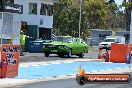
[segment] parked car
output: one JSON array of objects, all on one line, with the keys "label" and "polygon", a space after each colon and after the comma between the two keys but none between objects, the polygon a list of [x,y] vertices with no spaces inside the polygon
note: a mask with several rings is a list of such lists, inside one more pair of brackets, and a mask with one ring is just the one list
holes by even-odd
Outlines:
[{"label": "parked car", "polygon": [[106,36],[105,40],[99,43],[99,49],[111,49],[111,45],[112,43],[125,44],[125,37],[121,36]]},{"label": "parked car", "polygon": [[57,55],[61,57],[65,56],[70,57],[73,55],[76,55],[82,58],[83,58],[85,52],[86,54],[88,51],[88,45],[85,43],[86,42],[79,38],[74,38],[70,36],[56,36],[53,40],[53,42],[43,44],[43,48],[42,49],[46,57],[47,57],[51,54],[59,54]]}]

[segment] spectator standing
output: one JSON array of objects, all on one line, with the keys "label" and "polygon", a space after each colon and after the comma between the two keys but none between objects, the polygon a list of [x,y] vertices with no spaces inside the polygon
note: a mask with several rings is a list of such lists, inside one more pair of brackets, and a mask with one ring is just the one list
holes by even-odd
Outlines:
[{"label": "spectator standing", "polygon": [[25,47],[25,42],[26,38],[31,38],[33,37],[26,36],[22,30],[20,33],[20,41],[21,47],[20,56],[23,56],[23,54]]}]

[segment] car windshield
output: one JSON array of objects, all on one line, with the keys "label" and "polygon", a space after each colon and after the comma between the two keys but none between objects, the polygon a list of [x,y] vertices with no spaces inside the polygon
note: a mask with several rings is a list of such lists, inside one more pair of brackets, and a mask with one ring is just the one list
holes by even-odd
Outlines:
[{"label": "car windshield", "polygon": [[53,41],[58,42],[72,42],[72,37],[55,37],[53,40]]},{"label": "car windshield", "polygon": [[104,42],[115,42],[115,39],[105,39]]}]

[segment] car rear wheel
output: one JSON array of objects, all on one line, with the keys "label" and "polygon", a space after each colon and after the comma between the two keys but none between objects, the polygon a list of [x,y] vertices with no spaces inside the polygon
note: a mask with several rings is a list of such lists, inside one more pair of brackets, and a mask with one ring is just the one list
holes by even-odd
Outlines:
[{"label": "car rear wheel", "polygon": [[84,56],[84,52],[83,50],[79,56],[81,58],[85,57]]},{"label": "car rear wheel", "polygon": [[48,57],[49,55],[49,53],[45,53],[45,57]]}]

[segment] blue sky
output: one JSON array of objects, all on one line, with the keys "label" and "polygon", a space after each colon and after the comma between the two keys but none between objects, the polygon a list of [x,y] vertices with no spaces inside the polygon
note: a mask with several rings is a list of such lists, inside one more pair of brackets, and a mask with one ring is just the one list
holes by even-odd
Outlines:
[{"label": "blue sky", "polygon": [[115,0],[115,1],[119,6],[121,4],[123,0]]}]

